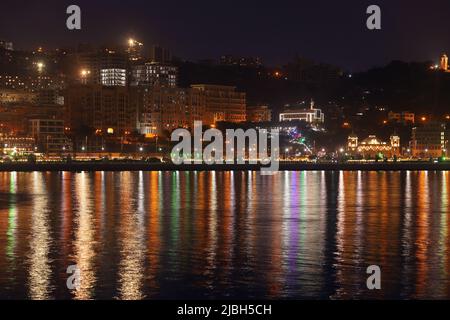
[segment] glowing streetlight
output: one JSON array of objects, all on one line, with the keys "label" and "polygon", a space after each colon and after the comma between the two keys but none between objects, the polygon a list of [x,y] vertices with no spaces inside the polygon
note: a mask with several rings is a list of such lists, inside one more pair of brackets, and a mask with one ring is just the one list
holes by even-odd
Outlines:
[{"label": "glowing streetlight", "polygon": [[37,70],[39,73],[42,73],[45,67],[45,64],[44,63],[40,61],[41,62],[37,62],[36,64]]}]

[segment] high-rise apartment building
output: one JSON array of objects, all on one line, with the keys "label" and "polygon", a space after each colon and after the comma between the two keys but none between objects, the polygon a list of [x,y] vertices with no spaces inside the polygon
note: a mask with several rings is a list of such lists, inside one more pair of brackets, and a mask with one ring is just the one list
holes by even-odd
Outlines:
[{"label": "high-rise apartment building", "polygon": [[106,49],[99,52],[91,53],[84,53],[79,55],[77,64],[80,82],[84,84],[100,84],[106,86],[117,86],[121,87],[126,86],[127,82],[128,58],[126,54],[117,52],[113,50],[108,50]]},{"label": "high-rise apartment building", "polygon": [[138,65],[132,66],[131,79],[131,85],[136,86],[149,86],[172,87],[177,87],[177,67],[165,64],[157,63],[151,62],[153,63],[149,63]]},{"label": "high-rise apartment building", "polygon": [[206,113],[204,118],[208,124],[214,124],[221,121],[237,123],[246,121],[246,93],[236,91],[236,87],[229,86],[202,84],[191,85],[191,88],[200,92],[205,97]]},{"label": "high-rise apartment building", "polygon": [[193,128],[194,121],[203,121],[205,114],[205,98],[199,91],[192,89],[188,89],[168,87],[135,87],[131,89],[131,97],[132,103],[138,111],[138,125],[140,133],[149,135],[156,134],[160,134],[165,131],[170,132],[178,128]]},{"label": "high-rise apartment building", "polygon": [[433,122],[417,127],[412,128],[412,136],[410,148],[411,148],[411,155],[415,157],[439,157],[447,154],[448,145],[450,137],[450,130],[448,130],[444,124]]},{"label": "high-rise apartment building", "polygon": [[64,120],[60,119],[29,119],[29,132],[36,142],[37,146],[41,149],[40,151],[48,153],[62,153],[70,151],[72,149],[72,145],[68,139],[65,134]]},{"label": "high-rise apartment building", "polygon": [[107,87],[99,85],[80,85],[71,87],[66,90],[65,100],[66,114],[66,124],[72,131],[82,126],[86,126],[104,134],[108,133],[112,135],[122,135],[126,132],[130,132],[136,129],[137,123],[137,116],[135,107],[129,100],[129,93],[127,87]]}]

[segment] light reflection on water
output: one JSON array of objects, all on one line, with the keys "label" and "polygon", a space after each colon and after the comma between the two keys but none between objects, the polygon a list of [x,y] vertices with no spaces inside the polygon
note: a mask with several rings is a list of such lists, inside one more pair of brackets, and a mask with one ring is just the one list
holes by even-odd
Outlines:
[{"label": "light reflection on water", "polygon": [[[0,298],[60,299],[251,298],[309,298],[332,299],[357,298],[450,298],[449,263],[449,172],[425,172],[281,172],[274,176],[262,176],[257,172],[190,172],[0,173]],[[366,287],[366,268],[374,263],[382,268],[382,291],[368,291]],[[66,287],[66,268],[76,263],[81,272],[81,288],[71,293]]]}]

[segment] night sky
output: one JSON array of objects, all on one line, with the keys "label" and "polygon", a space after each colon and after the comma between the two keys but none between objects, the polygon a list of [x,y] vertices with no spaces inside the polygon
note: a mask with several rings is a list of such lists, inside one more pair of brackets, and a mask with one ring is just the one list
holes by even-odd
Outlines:
[{"label": "night sky", "polygon": [[[223,54],[260,56],[266,64],[273,65],[285,63],[297,53],[317,61],[335,64],[349,71],[356,71],[383,64],[395,59],[410,61],[436,61],[443,52],[450,53],[450,0],[326,0],[291,1],[233,0],[222,1],[210,0],[185,0],[173,1],[131,0],[125,1],[67,0],[0,0],[0,38],[12,41],[17,49],[30,49],[41,45],[45,47],[74,46],[80,42],[101,44],[125,41],[130,35],[147,44],[158,44],[168,47],[175,56],[193,60],[210,58],[217,59]],[[68,31],[65,26],[66,6],[76,4],[82,8],[82,31]],[[366,7],[371,4],[379,4],[382,10],[382,31],[369,31],[366,27]]]}]

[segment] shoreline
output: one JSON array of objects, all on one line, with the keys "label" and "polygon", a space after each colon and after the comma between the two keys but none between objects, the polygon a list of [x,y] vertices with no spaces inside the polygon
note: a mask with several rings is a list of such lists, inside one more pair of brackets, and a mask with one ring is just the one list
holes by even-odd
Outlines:
[{"label": "shoreline", "polygon": [[[163,163],[149,163],[137,162],[133,163],[117,162],[74,162],[70,163],[4,163],[0,164],[0,172],[57,172],[61,171],[78,172],[85,171],[89,172],[102,171],[259,171],[263,167],[258,164],[254,165],[250,164],[240,165],[236,164],[230,165],[206,165],[204,164],[178,165]],[[419,162],[404,162],[388,163],[380,162],[378,163],[280,163],[278,171],[450,171],[450,162],[439,163]]]}]

